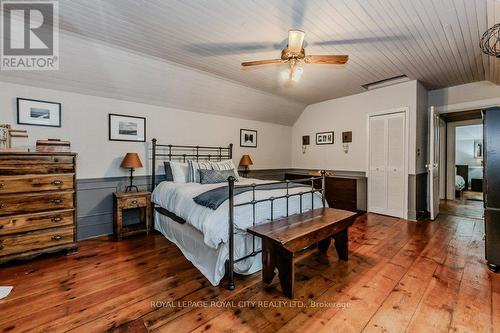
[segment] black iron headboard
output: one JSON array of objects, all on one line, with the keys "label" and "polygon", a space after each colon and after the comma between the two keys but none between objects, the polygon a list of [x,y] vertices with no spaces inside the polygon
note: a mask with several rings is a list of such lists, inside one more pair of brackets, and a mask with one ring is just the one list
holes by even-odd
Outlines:
[{"label": "black iron headboard", "polygon": [[152,138],[152,143],[152,186],[151,191],[157,186],[156,175],[157,159],[172,161],[181,161],[185,162],[189,159],[198,161],[202,160],[209,161],[220,161],[230,159],[233,157],[232,151],[233,147],[232,143],[225,147],[190,145],[172,145],[158,144],[156,138]]}]

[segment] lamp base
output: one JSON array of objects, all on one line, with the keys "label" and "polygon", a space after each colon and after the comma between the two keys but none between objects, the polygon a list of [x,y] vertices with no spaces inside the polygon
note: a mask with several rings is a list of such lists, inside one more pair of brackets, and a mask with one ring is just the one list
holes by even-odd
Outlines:
[{"label": "lamp base", "polygon": [[248,178],[249,174],[250,171],[248,166],[245,166],[244,170],[243,171],[243,176],[244,178]]},{"label": "lamp base", "polygon": [[135,187],[136,192],[139,192],[139,190],[137,186],[133,185],[133,174],[134,170],[132,167],[130,170],[130,174],[129,181],[130,179],[130,184],[126,187],[125,192],[131,192]]},{"label": "lamp base", "polygon": [[132,192],[132,191],[135,187],[136,192],[139,192],[139,190],[137,186],[133,185],[129,186],[127,186],[125,190],[125,192]]}]

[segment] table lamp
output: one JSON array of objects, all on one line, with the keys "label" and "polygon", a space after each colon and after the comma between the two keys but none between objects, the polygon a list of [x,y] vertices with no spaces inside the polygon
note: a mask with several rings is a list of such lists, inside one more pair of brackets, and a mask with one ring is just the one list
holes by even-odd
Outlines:
[{"label": "table lamp", "polygon": [[133,184],[133,175],[134,169],[143,167],[142,163],[137,153],[127,153],[124,158],[120,166],[122,168],[126,168],[130,169],[130,175],[129,177],[130,181],[130,185],[126,187],[125,193],[126,192],[132,191],[134,187],[138,193],[139,192],[138,187],[134,185]]},{"label": "table lamp", "polygon": [[253,165],[253,163],[249,155],[243,155],[240,161],[239,165],[245,167],[245,172],[244,170],[245,176],[246,177],[247,177],[249,172],[249,166],[252,165]]}]

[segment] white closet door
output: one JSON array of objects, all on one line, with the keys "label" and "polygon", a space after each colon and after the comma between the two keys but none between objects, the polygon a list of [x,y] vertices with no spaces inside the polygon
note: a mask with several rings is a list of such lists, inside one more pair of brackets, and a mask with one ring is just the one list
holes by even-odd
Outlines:
[{"label": "white closet door", "polygon": [[376,213],[385,214],[387,206],[387,200],[386,196],[387,190],[386,167],[386,154],[387,122],[384,117],[370,117],[369,130],[370,135],[369,142],[369,147],[370,151],[369,158],[370,159],[369,163],[368,188],[369,188],[368,203],[369,210]]},{"label": "white closet door", "polygon": [[405,217],[406,189],[406,132],[406,114],[403,112],[384,115],[372,116],[369,120],[369,159],[368,182],[368,210],[371,212],[404,218]]},{"label": "white closet door", "polygon": [[387,118],[387,211],[387,215],[395,216],[403,218],[404,214],[405,197],[408,193],[405,193],[405,115],[401,113],[392,115]]}]

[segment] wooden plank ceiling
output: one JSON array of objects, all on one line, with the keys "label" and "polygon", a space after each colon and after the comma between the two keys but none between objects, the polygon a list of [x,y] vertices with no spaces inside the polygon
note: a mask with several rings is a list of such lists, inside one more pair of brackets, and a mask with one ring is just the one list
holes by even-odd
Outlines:
[{"label": "wooden plank ceiling", "polygon": [[[410,78],[420,80],[429,90],[483,80],[500,83],[500,61],[482,54],[478,46],[480,35],[495,22],[495,0],[249,0],[245,1],[213,0],[208,1],[162,0],[60,0],[60,26],[64,31],[115,47],[190,67],[242,85],[285,98],[296,105],[282,109],[293,110],[285,121],[273,121],[292,124],[298,115],[298,110],[308,104],[363,92],[361,85],[405,74]],[[277,58],[286,43],[287,31],[292,28],[306,31],[306,54],[348,54],[350,58],[348,65],[304,65],[304,73],[299,83],[291,85],[280,81],[280,72],[286,69],[286,65],[272,65],[242,70],[241,61]],[[66,68],[72,65],[67,61]]]}]

